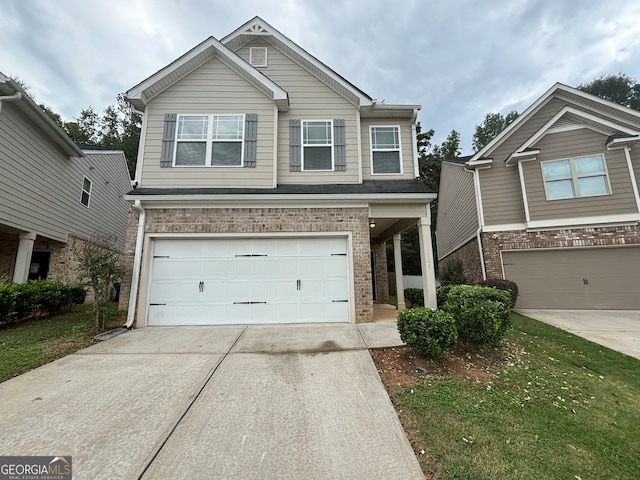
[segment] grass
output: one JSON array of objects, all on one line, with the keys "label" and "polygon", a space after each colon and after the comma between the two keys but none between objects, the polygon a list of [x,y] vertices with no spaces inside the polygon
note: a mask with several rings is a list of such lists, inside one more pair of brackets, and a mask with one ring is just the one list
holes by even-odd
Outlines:
[{"label": "grass", "polygon": [[476,479],[640,479],[640,361],[526,317],[513,314],[514,327],[505,341],[506,359],[489,383],[472,382],[463,378],[431,377],[415,386],[402,390],[395,403],[414,441],[427,478]]},{"label": "grass", "polygon": [[[94,325],[92,305],[84,305],[71,312],[51,317],[29,320],[13,325],[4,326],[0,330],[0,382],[77,351],[96,342],[93,338],[97,332]],[[109,304],[108,327],[113,328],[122,324],[117,317],[117,303]]]}]

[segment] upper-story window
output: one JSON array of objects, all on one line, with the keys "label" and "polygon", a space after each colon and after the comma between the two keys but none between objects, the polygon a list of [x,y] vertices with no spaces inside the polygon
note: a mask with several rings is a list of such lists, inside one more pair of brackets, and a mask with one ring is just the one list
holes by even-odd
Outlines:
[{"label": "upper-story window", "polygon": [[89,207],[90,201],[92,184],[91,180],[86,177],[84,177],[83,182],[81,198],[81,203],[86,206]]},{"label": "upper-story window", "polygon": [[244,115],[179,115],[177,120],[175,156],[174,165],[179,166],[218,166],[222,167],[235,166],[243,166],[242,154],[244,135]]},{"label": "upper-story window", "polygon": [[590,196],[605,195],[610,193],[609,185],[604,157],[602,154],[541,162],[543,176],[547,200],[564,199]]},{"label": "upper-story window", "polygon": [[402,174],[402,158],[400,144],[400,128],[397,126],[370,126],[371,148],[371,170],[372,174]]},{"label": "upper-story window", "polygon": [[321,170],[330,171],[334,170],[333,155],[333,138],[332,134],[333,128],[331,120],[323,120],[321,121],[302,121],[302,170]]}]

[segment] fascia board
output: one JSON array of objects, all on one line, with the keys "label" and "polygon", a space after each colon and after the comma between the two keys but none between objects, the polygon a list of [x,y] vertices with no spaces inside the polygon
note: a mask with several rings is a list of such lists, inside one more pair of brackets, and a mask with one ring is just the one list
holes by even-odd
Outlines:
[{"label": "fascia board", "polygon": [[319,60],[282,34],[276,29],[259,17],[256,16],[251,20],[240,27],[228,35],[222,38],[221,42],[225,44],[237,37],[246,34],[245,31],[248,27],[258,24],[270,33],[276,39],[286,45],[345,88],[359,98],[360,106],[367,106],[373,104],[373,99],[338,74]]},{"label": "fascia board", "polygon": [[425,201],[429,202],[437,198],[437,193],[384,194],[371,194],[367,195],[355,194],[351,195],[323,194],[319,195],[297,194],[288,195],[284,194],[253,194],[249,195],[227,194],[195,195],[138,195],[134,194],[125,195],[124,199],[128,201],[134,201],[138,200],[144,203],[179,202],[189,203],[194,202],[206,202],[217,203],[222,202],[239,204],[260,202],[266,204],[277,203],[302,202],[323,204],[340,203],[344,204],[352,202],[357,203],[414,203],[418,201]]},{"label": "fascia board", "polygon": [[276,101],[288,100],[287,92],[243,60],[213,37],[210,37],[174,61],[125,93],[127,99],[139,99],[144,101],[143,94],[145,90],[154,84],[160,81],[185,64],[209,48],[213,48],[220,54],[241,68],[259,83],[260,83],[273,92],[273,99]]}]

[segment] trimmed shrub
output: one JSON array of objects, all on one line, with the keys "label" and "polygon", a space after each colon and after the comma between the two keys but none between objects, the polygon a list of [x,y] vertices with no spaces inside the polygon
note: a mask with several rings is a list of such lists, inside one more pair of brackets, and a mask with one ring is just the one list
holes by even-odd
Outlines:
[{"label": "trimmed shrub", "polygon": [[13,321],[16,319],[16,292],[13,284],[10,283],[6,277],[0,277],[0,323],[5,323]]},{"label": "trimmed shrub", "polygon": [[489,287],[460,285],[451,287],[446,301],[442,309],[451,314],[455,319],[460,339],[470,344],[481,346],[496,344],[502,340],[507,332],[512,326],[510,316],[510,296],[509,292]]},{"label": "trimmed shrub", "polygon": [[70,305],[80,305],[84,304],[86,297],[87,292],[83,286],[78,284],[67,285],[70,293]]},{"label": "trimmed shrub", "polygon": [[448,297],[449,292],[452,286],[450,285],[441,285],[436,288],[437,305],[441,308],[445,303]]},{"label": "trimmed shrub", "polygon": [[519,293],[517,283],[511,280],[496,278],[489,278],[491,279],[484,280],[477,283],[477,285],[496,288],[497,289],[507,291],[510,293],[511,300],[510,301],[510,307],[514,308]]},{"label": "trimmed shrub", "polygon": [[32,280],[22,284],[11,283],[6,279],[0,277],[0,322],[4,322],[22,319],[33,315],[54,314],[75,304],[83,304],[86,294],[85,289],[79,285],[66,285],[58,281],[44,280]]},{"label": "trimmed shrub", "polygon": [[445,261],[439,269],[439,279],[441,285],[460,285],[469,283],[464,273],[463,265],[462,261],[458,258],[453,257]]},{"label": "trimmed shrub", "polygon": [[397,324],[401,339],[405,343],[419,356],[434,356],[447,354],[449,348],[457,342],[458,338],[455,321],[453,316],[441,310],[430,309],[422,307],[404,310],[399,313]]},{"label": "trimmed shrub", "polygon": [[424,307],[424,294],[423,289],[413,288],[408,288],[404,290],[404,294],[406,305],[409,308]]}]

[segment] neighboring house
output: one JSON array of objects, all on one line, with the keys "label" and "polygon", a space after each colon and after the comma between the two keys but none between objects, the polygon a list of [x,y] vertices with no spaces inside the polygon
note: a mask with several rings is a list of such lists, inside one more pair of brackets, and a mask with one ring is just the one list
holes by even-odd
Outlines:
[{"label": "neighboring house", "polygon": [[429,203],[435,198],[418,177],[415,123],[419,105],[389,105],[377,102],[256,16],[219,42],[212,36],[126,93],[127,101],[144,116],[135,182],[138,186],[126,197],[133,205],[126,250],[132,270],[131,284],[123,282],[120,307],[129,309],[129,326],[137,315],[136,326],[192,324],[322,322],[371,322],[374,302],[388,301],[385,241],[392,238],[399,245],[401,231],[419,223],[428,304],[436,304],[430,232]]},{"label": "neighboring house", "polygon": [[486,277],[506,278],[517,282],[521,294],[516,306],[523,308],[594,309],[640,309],[640,197],[638,191],[640,173],[640,113],[562,84],[556,84],[483,149],[472,156],[443,163],[440,188],[437,227],[438,258],[441,264],[454,256],[461,259],[469,276],[476,280]]},{"label": "neighboring house", "polygon": [[14,81],[0,73],[0,167],[3,173],[0,179],[0,276],[7,276],[18,284],[31,279],[52,279],[68,282],[78,282],[73,249],[99,230],[113,234],[117,239],[115,247],[122,252],[124,248],[129,206],[122,196],[132,187],[123,152],[97,149],[83,150],[72,141],[33,101]]}]

